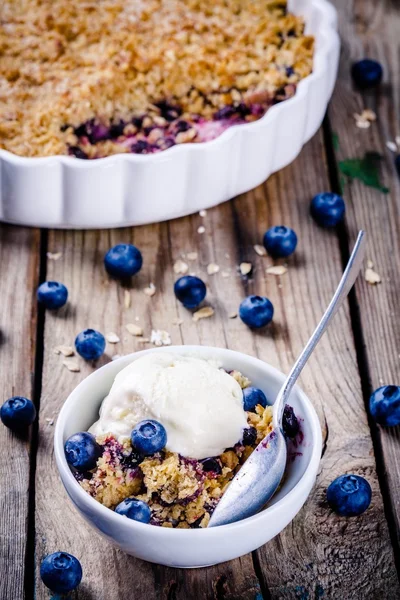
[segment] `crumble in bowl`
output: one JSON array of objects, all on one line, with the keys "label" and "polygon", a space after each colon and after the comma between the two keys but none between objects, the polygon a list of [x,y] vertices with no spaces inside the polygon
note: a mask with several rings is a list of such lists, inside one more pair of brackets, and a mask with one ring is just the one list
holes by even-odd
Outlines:
[{"label": "crumble in bowl", "polygon": [[[170,528],[202,528],[206,527],[217,504],[232,479],[258,444],[272,429],[272,407],[258,404],[253,409],[245,412],[247,424],[238,443],[216,456],[200,459],[195,459],[164,449],[149,456],[143,456],[133,447],[130,439],[117,439],[116,435],[109,433],[97,435],[95,440],[101,449],[101,455],[97,462],[96,467],[89,472],[83,473],[73,470],[75,477],[83,489],[103,505],[113,510],[123,501],[130,498],[144,502],[149,506],[151,513],[150,524]],[[238,371],[232,371],[228,374],[239,384],[241,390],[250,387],[250,381]]]}]

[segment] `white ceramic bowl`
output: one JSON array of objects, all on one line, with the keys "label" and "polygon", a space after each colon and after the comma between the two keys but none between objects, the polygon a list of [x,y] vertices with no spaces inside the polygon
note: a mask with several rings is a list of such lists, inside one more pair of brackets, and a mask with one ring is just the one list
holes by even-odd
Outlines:
[{"label": "white ceramic bowl", "polygon": [[174,567],[195,567],[206,566],[230,560],[250,552],[267,542],[280,532],[294,518],[305,502],[315,481],[322,449],[322,439],[319,421],[310,401],[297,386],[292,393],[291,402],[300,421],[305,440],[297,449],[301,454],[289,462],[284,483],[265,509],[256,515],[236,523],[208,529],[170,529],[140,523],[126,518],[101,505],[81,488],[70,471],[64,455],[64,444],[69,435],[86,429],[97,419],[100,403],[107,394],[117,373],[134,360],[149,352],[174,352],[185,355],[192,354],[205,358],[217,359],[226,369],[237,369],[250,378],[253,384],[263,389],[270,401],[274,400],[284,379],[284,374],[258,359],[226,349],[197,346],[177,346],[139,352],[123,357],[104,366],[84,380],[72,393],[66,401],[59,415],[55,430],[55,457],[63,483],[73,503],[87,522],[112,543],[127,553],[148,561]]},{"label": "white ceramic bowl", "polygon": [[315,35],[316,43],[313,74],[301,81],[294,97],[274,106],[259,121],[231,127],[215,140],[198,144],[182,144],[154,155],[122,154],[90,161],[64,156],[24,158],[0,149],[0,220],[23,225],[57,228],[88,228],[117,227],[155,222],[182,216],[213,206],[255,187],[267,179],[269,175],[290,163],[299,153],[302,147],[318,129],[323,119],[333,88],[337,71],[340,44],[336,28],[336,11],[326,0],[289,0],[289,10],[306,18],[306,32]]}]

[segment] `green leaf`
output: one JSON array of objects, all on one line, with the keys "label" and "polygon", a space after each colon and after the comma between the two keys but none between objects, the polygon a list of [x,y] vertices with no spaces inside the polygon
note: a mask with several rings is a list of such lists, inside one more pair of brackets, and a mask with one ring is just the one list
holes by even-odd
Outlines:
[{"label": "green leaf", "polygon": [[340,172],[351,180],[358,179],[368,186],[376,189],[384,193],[388,193],[389,189],[381,184],[379,171],[380,163],[383,157],[378,152],[366,152],[363,158],[347,159],[339,162],[339,168]]}]

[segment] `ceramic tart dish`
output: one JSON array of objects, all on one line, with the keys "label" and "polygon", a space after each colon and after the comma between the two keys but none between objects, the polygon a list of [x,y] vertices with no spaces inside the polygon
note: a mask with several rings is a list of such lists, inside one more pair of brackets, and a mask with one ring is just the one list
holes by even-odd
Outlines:
[{"label": "ceramic tart dish", "polygon": [[[302,147],[317,131],[323,119],[334,85],[337,71],[340,45],[336,28],[337,22],[335,9],[325,0],[293,0],[288,2],[287,12],[305,19],[305,36],[314,36],[315,41],[311,72],[294,85],[290,84],[291,72],[286,70],[288,84],[284,86],[285,94],[264,105],[258,99],[246,105],[238,101],[233,115],[229,104],[222,108],[226,113],[213,112],[205,119],[182,120],[174,105],[154,107],[160,113],[155,120],[160,133],[132,120],[133,125],[126,135],[125,121],[111,121],[111,127],[120,128],[117,145],[129,144],[129,152],[120,153],[114,141],[109,139],[104,144],[105,152],[112,155],[97,158],[101,153],[103,131],[89,120],[84,120],[70,128],[74,146],[69,145],[66,154],[48,155],[21,156],[0,148],[0,220],[21,225],[60,228],[98,228],[145,224],[183,216],[218,204],[255,187],[267,179],[269,175],[290,163],[299,153]],[[217,130],[217,136],[207,134],[210,129]]]}]

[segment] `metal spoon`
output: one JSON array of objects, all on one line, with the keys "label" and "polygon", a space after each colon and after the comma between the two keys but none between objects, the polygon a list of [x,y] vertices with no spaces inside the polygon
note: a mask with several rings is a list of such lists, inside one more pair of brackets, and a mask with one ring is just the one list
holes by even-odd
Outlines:
[{"label": "metal spoon", "polygon": [[253,515],[267,503],[277,489],[285,471],[287,456],[286,440],[282,428],[283,411],[296,381],[320,339],[331,323],[334,316],[343,303],[354,283],[361,268],[365,252],[365,231],[360,231],[346,268],[336,291],[323,317],[293,367],[279,392],[273,407],[273,431],[263,439],[238,472],[219,502],[210,520],[208,527],[213,527],[238,521]]}]

